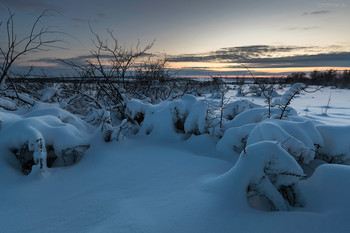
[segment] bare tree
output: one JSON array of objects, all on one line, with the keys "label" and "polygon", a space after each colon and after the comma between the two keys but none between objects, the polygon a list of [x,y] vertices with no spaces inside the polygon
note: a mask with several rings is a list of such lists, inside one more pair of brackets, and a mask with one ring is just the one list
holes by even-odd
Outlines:
[{"label": "bare tree", "polygon": [[[92,41],[93,47],[90,51],[91,58],[84,59],[83,64],[78,64],[71,61],[61,60],[60,61],[74,68],[82,79],[86,77],[93,79],[98,88],[96,99],[103,101],[105,106],[110,109],[112,108],[118,112],[123,120],[125,117],[124,111],[125,107],[125,92],[127,88],[126,83],[126,78],[130,71],[132,66],[137,62],[138,58],[144,56],[149,49],[153,46],[153,42],[140,49],[139,41],[136,46],[127,47],[121,45],[111,30],[107,30],[107,35],[106,39],[102,39],[100,35],[95,32],[90,25],[90,29],[94,37]],[[100,93],[104,95],[99,95]]]},{"label": "bare tree", "polygon": [[[46,51],[53,47],[58,47],[54,45],[62,40],[55,38],[50,38],[50,35],[61,33],[58,31],[52,30],[52,28],[47,26],[39,26],[42,19],[48,16],[48,10],[43,11],[36,19],[32,25],[28,34],[22,38],[18,38],[15,28],[14,20],[15,14],[8,9],[9,16],[6,22],[0,22],[0,28],[4,24],[6,28],[5,43],[4,47],[0,47],[0,91],[4,91],[6,88],[6,81],[8,80],[12,86],[15,93],[15,97],[25,103],[32,104],[22,98],[21,98],[16,89],[16,87],[10,78],[14,75],[13,68],[16,61],[21,57],[31,52],[38,51]],[[33,70],[32,66],[24,76],[28,76]]]},{"label": "bare tree", "polygon": [[[154,42],[147,45],[141,49],[140,47],[140,43],[138,42],[134,49],[133,47],[127,48],[120,45],[118,39],[114,36],[113,31],[107,30],[109,36],[112,42],[110,43],[108,39],[102,40],[98,34],[90,27],[91,32],[93,33],[94,37],[93,43],[95,48],[90,51],[91,55],[95,58],[92,60],[86,60],[86,62],[96,69],[104,78],[109,79],[113,77],[119,78],[122,82],[123,88],[125,88],[125,79],[127,72],[130,68],[136,61],[136,59],[142,56],[152,47]],[[103,64],[103,59],[106,59],[107,65]]]}]

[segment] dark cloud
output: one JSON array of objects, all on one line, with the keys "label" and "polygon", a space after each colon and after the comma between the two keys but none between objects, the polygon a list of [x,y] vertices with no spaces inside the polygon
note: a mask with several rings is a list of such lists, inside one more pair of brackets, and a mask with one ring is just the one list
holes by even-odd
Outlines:
[{"label": "dark cloud", "polygon": [[299,31],[297,30],[301,31],[305,31],[312,30],[319,28],[316,26],[311,26],[307,27],[290,27],[286,28],[286,30],[291,31]]},{"label": "dark cloud", "polygon": [[244,61],[248,59],[252,59],[256,58],[272,56],[273,54],[285,52],[290,52],[298,50],[303,50],[315,48],[315,47],[288,46],[279,46],[257,45],[252,45],[254,46],[249,46],[231,47],[219,49],[219,50],[201,54],[188,54],[177,56],[169,57],[169,61],[176,62],[229,62]]},{"label": "dark cloud", "polygon": [[332,12],[329,10],[320,10],[318,11],[308,12],[304,12],[303,15],[317,15],[328,14]]},{"label": "dark cloud", "polygon": [[105,15],[104,13],[97,13],[97,16],[102,18],[106,16]]},{"label": "dark cloud", "polygon": [[[330,53],[319,52],[315,54],[307,54],[307,51],[321,51],[322,48],[314,46],[307,47],[289,46],[277,46],[258,45],[254,46],[249,46],[225,48],[204,54],[193,54],[168,57],[170,62],[207,62],[230,63],[241,63],[250,64],[250,67],[255,68],[266,68],[289,67],[298,67],[321,66],[350,66],[350,52],[328,52]],[[284,52],[297,52],[303,51],[304,55],[297,55],[291,56],[280,54]]]},{"label": "dark cloud", "polygon": [[82,18],[78,18],[74,17],[70,19],[72,19],[72,21],[79,22],[88,22],[88,20]]},{"label": "dark cloud", "polygon": [[[95,56],[91,54],[87,55],[83,55],[69,58],[63,59],[61,59],[49,57],[42,58],[29,60],[29,62],[36,63],[44,63],[51,64],[54,66],[67,66],[60,60],[62,60],[73,63],[79,66],[84,65],[84,62],[87,60],[91,60],[95,59]],[[109,55],[105,55],[104,54],[100,55],[101,60],[102,59],[113,59],[113,56]],[[145,53],[141,56],[147,57],[148,56],[152,56],[152,54],[150,53]]]},{"label": "dark cloud", "polygon": [[[38,63],[44,63],[51,64],[54,66],[66,66],[60,59],[56,58],[52,58],[44,57],[46,58],[42,58],[29,60],[29,62]],[[92,55],[81,55],[83,56],[78,56],[65,59],[62,59],[62,60],[73,63],[79,66],[84,65],[84,61],[87,60],[93,59],[96,58]],[[101,55],[100,58],[103,59],[108,59],[113,57],[106,55],[105,55]]]},{"label": "dark cloud", "polygon": [[245,62],[239,62],[249,64],[249,67],[254,68],[271,68],[294,67],[328,67],[337,66],[342,67],[342,66],[346,67],[350,65],[350,52],[341,52],[337,53],[323,53],[312,55],[302,55],[282,57],[252,59],[245,60]]}]

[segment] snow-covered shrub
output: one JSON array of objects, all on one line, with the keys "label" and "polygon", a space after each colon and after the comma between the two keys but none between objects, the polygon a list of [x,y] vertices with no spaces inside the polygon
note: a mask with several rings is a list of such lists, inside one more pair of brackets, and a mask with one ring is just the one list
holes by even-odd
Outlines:
[{"label": "snow-covered shrub", "polygon": [[294,96],[298,94],[305,88],[305,84],[301,83],[296,83],[292,85],[281,97],[277,98],[274,99],[272,104],[275,105],[284,106],[289,105],[290,101],[294,98]]},{"label": "snow-covered shrub", "polygon": [[226,105],[223,112],[225,117],[229,120],[230,120],[234,119],[237,115],[249,109],[257,108],[261,107],[261,106],[250,101],[246,100],[239,100],[230,103]]},{"label": "snow-covered shrub", "polygon": [[208,105],[205,102],[197,100],[194,96],[184,95],[181,99],[170,101],[168,100],[154,105],[135,99],[128,101],[126,108],[126,114],[131,120],[139,124],[139,129],[138,134],[142,135],[142,134],[146,135],[151,134],[160,137],[176,137],[175,133],[198,134],[207,133],[207,123],[206,118]]},{"label": "snow-covered shrub", "polygon": [[[14,153],[14,155],[20,163],[21,169],[25,174],[29,174],[34,166],[39,167],[41,171],[45,171],[46,167],[68,166],[80,160],[86,150],[89,146],[87,142],[87,137],[90,131],[86,123],[73,115],[61,109],[55,108],[49,108],[45,109],[38,109],[18,117],[14,114],[2,112],[1,117],[4,121],[0,133],[1,142],[0,146]],[[5,115],[12,114],[10,117]],[[16,116],[11,119],[11,116]]]},{"label": "snow-covered shrub", "polygon": [[306,163],[310,162],[315,156],[315,152],[317,148],[323,145],[323,141],[321,136],[311,121],[296,122],[281,120],[272,119],[268,119],[256,125],[249,135],[246,144],[249,145],[263,141],[278,141],[285,150],[294,157],[297,161],[301,162]]},{"label": "snow-covered shrub", "polygon": [[284,149],[290,153],[298,162],[308,163],[314,159],[316,150],[323,145],[323,140],[320,134],[316,129],[313,123],[307,120],[301,122],[297,122],[275,119],[267,119],[259,123],[253,123],[247,124],[237,127],[229,128],[217,144],[217,149],[223,151],[232,150],[239,153],[247,146],[262,141],[278,141]]},{"label": "snow-covered shrub", "polygon": [[53,87],[49,87],[45,88],[36,92],[40,95],[41,95],[40,100],[40,101],[47,102],[52,101],[52,99],[55,95],[59,94],[59,90],[57,88]]},{"label": "snow-covered shrub", "polygon": [[[96,111],[97,111],[102,108],[101,104],[91,96],[84,94],[79,93],[75,93],[70,95],[65,98],[64,104],[64,108],[68,111],[72,113],[81,115],[86,116],[89,118],[94,117],[88,115],[92,115],[96,116]],[[92,119],[88,119],[89,122]],[[95,122],[91,123],[95,125]],[[71,93],[70,91],[67,93]]]},{"label": "snow-covered shrub", "polygon": [[13,111],[17,110],[17,107],[15,103],[10,99],[5,97],[6,98],[0,98],[0,108],[4,109],[5,110]]},{"label": "snow-covered shrub", "polygon": [[277,106],[281,109],[281,113],[279,117],[281,120],[284,116],[285,118],[285,112],[288,111],[288,108],[290,104],[294,97],[306,88],[306,85],[302,83],[296,83],[292,85],[281,97],[273,99],[272,103],[270,104],[273,106]]},{"label": "snow-covered shrub", "polygon": [[111,141],[112,140],[112,136],[113,128],[111,124],[112,123],[111,120],[110,113],[111,112],[103,110],[105,111],[102,111],[102,115],[100,117],[101,122],[99,127],[101,132],[103,136],[104,141],[107,142]]},{"label": "snow-covered shrub", "polygon": [[7,110],[14,111],[22,107],[29,107],[33,106],[37,102],[33,96],[27,93],[19,93],[13,90],[7,90],[5,91],[0,91],[0,108]]},{"label": "snow-covered shrub", "polygon": [[[249,109],[239,114],[232,120],[227,122],[223,125],[224,129],[228,129],[233,127],[237,127],[245,125],[245,124],[258,123],[268,118],[269,118],[269,110],[266,108],[252,108],[254,109]],[[281,109],[277,108],[271,108],[270,110],[271,118],[277,118],[279,117],[281,113]],[[296,116],[297,112],[292,108],[288,106],[284,114],[285,117],[290,116]]]},{"label": "snow-covered shrub", "polygon": [[110,140],[113,141],[111,140],[119,141],[120,139],[124,139],[125,137],[133,127],[132,123],[130,122],[126,119],[125,119],[117,126],[113,127],[110,136]]},{"label": "snow-covered shrub", "polygon": [[150,134],[154,136],[167,138],[170,137],[174,137],[176,132],[175,130],[172,113],[170,109],[170,101],[164,101],[159,104],[154,105],[143,102],[142,101],[133,99],[133,100],[128,101],[127,106],[126,112],[129,118],[131,118],[134,122],[136,121],[140,125],[138,133],[140,135],[148,135]]},{"label": "snow-covered shrub", "polygon": [[227,151],[232,151],[232,150],[239,154],[241,153],[246,146],[248,136],[249,136],[250,132],[254,129],[257,124],[258,123],[250,123],[252,124],[247,124],[237,127],[233,127],[226,130],[223,136],[218,142],[216,146],[217,150],[224,152]]},{"label": "snow-covered shrub", "polygon": [[318,152],[316,156],[317,158],[325,161],[329,163],[350,164],[350,126],[338,126],[320,125],[316,127],[323,139],[324,145],[316,152]]},{"label": "snow-covered shrub", "polygon": [[264,210],[290,210],[291,206],[304,206],[302,195],[298,190],[298,181],[304,176],[303,171],[293,157],[281,147],[280,142],[264,141],[247,146],[240,156],[237,162],[230,171],[214,180],[215,185],[220,185],[229,186],[227,195],[232,199],[236,207],[247,208],[247,203],[252,207]]},{"label": "snow-covered shrub", "polygon": [[260,89],[258,85],[249,85],[249,93],[254,96],[261,97],[262,93],[261,87]]},{"label": "snow-covered shrub", "polygon": [[64,123],[70,124],[74,126],[78,129],[83,131],[84,133],[88,131],[90,131],[94,129],[95,128],[88,124],[77,116],[65,110],[58,107],[51,107],[49,104],[49,108],[47,105],[42,105],[38,104],[27,113],[23,114],[24,119],[25,118],[37,117],[46,116],[52,116],[56,117],[61,121]]},{"label": "snow-covered shrub", "polygon": [[208,132],[206,118],[208,106],[204,101],[199,101],[193,105],[187,117],[186,118],[184,125],[184,129],[185,133],[190,134],[194,134],[198,135],[207,133]]}]

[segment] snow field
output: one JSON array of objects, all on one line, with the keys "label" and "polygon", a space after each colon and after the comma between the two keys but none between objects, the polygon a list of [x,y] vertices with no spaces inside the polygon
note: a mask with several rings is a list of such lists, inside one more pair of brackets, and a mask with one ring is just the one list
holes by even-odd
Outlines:
[{"label": "snow field", "polygon": [[[223,110],[222,128],[219,127],[220,109],[213,110],[210,101],[186,95],[177,100],[166,100],[157,104],[150,104],[145,101],[130,99],[126,105],[127,118],[115,125],[112,114],[103,109],[91,110],[89,116],[79,116],[62,109],[59,105],[38,102],[33,108],[16,110],[10,106],[0,111],[0,168],[2,172],[0,179],[0,232],[320,232],[347,232],[350,227],[347,217],[350,206],[350,170],[348,166],[350,159],[350,122],[349,102],[345,101],[347,90],[324,89],[321,94],[298,94],[281,118],[281,106],[285,106],[291,96],[304,86],[297,85],[273,99],[276,106],[269,112],[262,98],[240,97],[227,104]],[[317,112],[323,109],[321,102],[327,98],[317,96],[332,91],[332,104],[326,115]],[[47,101],[57,93],[57,89],[42,91],[41,101]],[[310,105],[309,111],[303,111],[304,105]]]}]

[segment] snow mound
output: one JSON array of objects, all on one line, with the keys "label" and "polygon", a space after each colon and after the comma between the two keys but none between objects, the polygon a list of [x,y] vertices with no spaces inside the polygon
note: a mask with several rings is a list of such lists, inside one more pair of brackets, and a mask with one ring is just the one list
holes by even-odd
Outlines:
[{"label": "snow mound", "polygon": [[350,164],[350,126],[338,126],[320,125],[316,127],[323,139],[324,145],[319,149],[319,153],[318,157],[323,160],[329,163],[333,163]]},{"label": "snow mound", "polygon": [[75,115],[61,108],[57,107],[44,107],[40,105],[36,105],[31,111],[23,115],[23,117],[27,118],[44,116],[48,115],[56,117],[62,121],[64,123],[70,124],[81,130],[83,130],[86,134],[94,128],[85,122]]},{"label": "snow mound", "polygon": [[[267,210],[289,210],[293,206],[302,206],[304,203],[298,188],[298,182],[304,175],[302,169],[291,155],[281,147],[280,143],[271,141],[263,141],[247,146],[240,156],[237,162],[232,169],[223,175],[215,179],[211,182],[212,188],[224,190],[227,196],[231,197],[233,204],[236,208],[246,209],[250,206],[260,209]],[[256,197],[253,199],[250,197]]]},{"label": "snow mound", "polygon": [[199,101],[193,105],[185,121],[184,126],[185,133],[192,134],[202,134],[207,133],[206,115],[207,113],[208,105],[203,101]]},{"label": "snow mound", "polygon": [[238,127],[233,127],[226,130],[223,136],[218,142],[216,146],[217,150],[223,152],[234,151],[239,154],[240,153],[241,153],[246,146],[247,139],[251,131],[256,127],[257,123],[253,123],[249,124],[246,124],[242,126]]},{"label": "snow mound", "polygon": [[[269,110],[266,108],[254,108],[245,111],[239,114],[232,120],[227,122],[223,125],[224,129],[229,129],[229,128],[242,126],[247,124],[256,123],[260,122],[268,118],[269,118]],[[278,118],[282,114],[282,110],[279,108],[271,108],[270,110],[270,114],[271,118]],[[284,115],[285,117],[290,116],[297,116],[297,112],[292,108],[291,107],[287,107],[285,112],[284,110]]]},{"label": "snow mound", "polygon": [[88,146],[87,140],[90,130],[83,121],[69,113],[61,109],[53,108],[44,109],[34,110],[21,116],[12,117],[16,114],[2,112],[0,116],[4,122],[0,132],[1,141],[0,146],[14,153],[14,157],[20,162],[22,172],[28,175],[31,171],[33,166],[39,167],[42,172],[48,167],[57,166],[65,166],[70,165],[80,160]]},{"label": "snow mound", "polygon": [[315,155],[315,150],[319,147],[323,145],[323,141],[321,136],[311,121],[297,122],[288,121],[282,120],[268,119],[258,124],[252,131],[249,135],[247,139],[247,146],[258,142],[265,141],[276,141],[280,142],[282,147],[292,155],[297,161],[307,163],[314,159]]},{"label": "snow mound", "polygon": [[250,109],[257,108],[261,107],[261,106],[250,101],[246,100],[239,100],[230,103],[226,105],[223,111],[224,116],[228,119],[230,120],[234,119],[237,115],[245,111]]},{"label": "snow mound", "polygon": [[207,125],[206,118],[208,105],[202,101],[198,101],[194,96],[188,95],[184,95],[180,100],[166,101],[154,105],[135,99],[128,101],[126,108],[128,117],[139,124],[139,128],[138,135],[152,135],[161,139],[172,138],[178,138],[177,133],[196,134],[202,134],[207,132]]},{"label": "snow mound", "polygon": [[326,213],[343,212],[344,210],[344,215],[340,215],[338,219],[344,219],[345,224],[339,224],[339,228],[344,228],[341,230],[336,231],[339,232],[348,232],[348,220],[349,219],[345,218],[350,207],[349,197],[350,187],[350,179],[347,178],[350,177],[350,168],[349,166],[334,164],[325,164],[318,167],[317,168],[311,177],[307,179],[300,182],[300,187],[304,195],[305,202],[307,202],[306,211],[310,210],[313,212],[325,214]]}]

